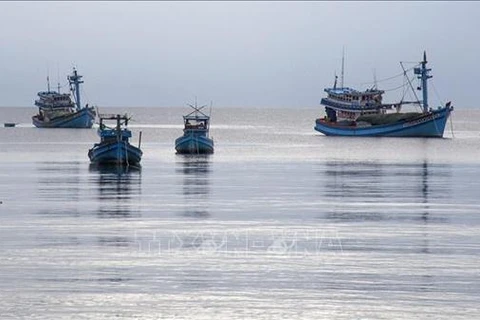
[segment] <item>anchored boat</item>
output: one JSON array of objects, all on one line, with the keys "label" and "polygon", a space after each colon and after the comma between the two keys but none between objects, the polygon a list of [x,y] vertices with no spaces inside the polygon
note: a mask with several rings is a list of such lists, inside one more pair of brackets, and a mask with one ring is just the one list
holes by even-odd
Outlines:
[{"label": "anchored boat", "polygon": [[195,105],[188,105],[195,110],[190,113],[184,116],[183,115],[184,123],[183,135],[175,140],[175,148],[178,154],[210,154],[214,152],[214,142],[209,136],[210,117],[201,111],[206,105],[199,107],[198,108],[196,102]]},{"label": "anchored boat", "polygon": [[[129,140],[132,136],[131,131],[127,128],[129,119],[126,115],[99,115],[100,120],[98,134],[101,139],[100,143],[95,143],[93,147],[89,150],[88,155],[92,163],[101,164],[131,165],[135,165],[140,163],[143,153],[140,148],[141,140],[141,133],[140,131],[139,144],[138,148],[129,143]],[[116,121],[116,127],[109,127],[104,123],[111,120]]]},{"label": "anchored boat", "polygon": [[82,107],[80,99],[80,84],[84,83],[81,76],[74,67],[73,74],[67,77],[70,86],[70,90],[73,96],[75,101],[73,101],[70,93],[60,93],[60,85],[57,91],[51,91],[48,77],[47,76],[48,91],[38,92],[38,99],[34,102],[39,109],[38,114],[32,117],[32,121],[35,126],[41,128],[91,128],[94,122],[96,115],[95,107],[89,107],[88,104]]},{"label": "anchored boat", "polygon": [[[432,70],[427,68],[426,54],[424,51],[423,60],[417,66],[412,69],[422,85],[416,89],[423,92],[422,102],[418,99],[410,79],[407,78],[408,84],[414,93],[417,101],[402,101],[398,103],[386,104],[382,102],[384,91],[376,88],[360,91],[342,85],[337,88],[337,78],[333,87],[324,89],[328,96],[320,101],[325,107],[326,117],[317,120],[314,129],[328,136],[378,136],[401,137],[443,137],[445,127],[448,118],[453,109],[450,102],[436,109],[429,108],[428,99],[428,89],[427,82],[432,76],[428,73]],[[399,112],[404,104],[416,104],[422,106],[422,112]],[[401,63],[405,76],[406,71]]]}]

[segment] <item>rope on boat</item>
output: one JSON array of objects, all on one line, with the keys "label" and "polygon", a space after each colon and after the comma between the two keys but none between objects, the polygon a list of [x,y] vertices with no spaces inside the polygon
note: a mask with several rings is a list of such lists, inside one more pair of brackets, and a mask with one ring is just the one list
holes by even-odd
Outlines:
[{"label": "rope on boat", "polygon": [[[390,91],[394,91],[402,88],[405,88],[408,84],[404,82],[402,85],[389,89],[381,89],[386,92]],[[412,76],[411,80],[410,78],[409,81],[414,80],[412,79],[416,76]]]},{"label": "rope on boat", "polygon": [[439,133],[440,133],[440,131],[438,127],[437,122],[436,123],[435,119],[433,119],[433,122],[435,126],[436,131]]},{"label": "rope on boat", "polygon": [[452,138],[455,138],[453,128],[453,121],[452,119],[453,115],[454,114],[450,113],[450,125],[452,136]]},{"label": "rope on boat", "polygon": [[[91,103],[90,102],[89,98],[86,93],[83,87],[82,86],[80,90],[82,95],[85,96],[87,104]],[[80,105],[79,108],[81,107]]]},{"label": "rope on boat", "polygon": [[[432,87],[435,94],[437,98],[440,102],[440,103],[444,104],[443,101],[445,100],[441,99],[440,95],[437,90],[432,81],[431,83],[431,87]],[[452,121],[453,114],[450,112],[449,120],[450,124],[450,128],[452,136],[452,138],[456,138],[455,137],[453,129],[453,119]]]},{"label": "rope on boat", "polygon": [[405,69],[402,62],[400,62],[400,64],[402,68],[404,71],[405,78],[408,80],[408,83],[415,97],[415,98],[419,105],[421,105],[420,102],[420,101],[412,84],[410,80],[406,75],[407,70],[405,70]]},{"label": "rope on boat", "polygon": [[434,87],[434,83],[431,81],[430,80],[431,86],[432,87],[435,94],[438,100],[439,100],[441,104],[445,105],[443,98],[442,100],[435,86]]},{"label": "rope on boat", "polygon": [[[403,72],[398,74],[397,74],[393,76],[375,81],[366,82],[354,84],[351,85],[364,85],[375,84],[375,82],[383,82],[397,78],[404,75],[405,73]],[[416,65],[406,70],[405,71],[405,72],[413,70],[413,69],[419,65],[416,61]]]}]

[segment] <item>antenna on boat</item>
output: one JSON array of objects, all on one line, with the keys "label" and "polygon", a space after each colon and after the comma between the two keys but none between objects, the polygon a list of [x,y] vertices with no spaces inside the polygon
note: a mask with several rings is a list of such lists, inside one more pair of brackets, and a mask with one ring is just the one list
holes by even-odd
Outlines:
[{"label": "antenna on boat", "polygon": [[50,88],[49,73],[49,65],[47,61],[47,91],[50,92]]},{"label": "antenna on boat", "polygon": [[60,81],[59,68],[59,64],[57,60],[57,90],[60,95]]},{"label": "antenna on boat", "polygon": [[196,100],[195,98],[195,103],[194,105],[190,104],[186,104],[195,110],[192,111],[192,112],[187,115],[195,114],[196,117],[198,114],[199,113],[204,116],[208,116],[203,112],[200,110],[205,109],[203,108],[207,107],[207,105],[203,105],[199,107],[198,106]]},{"label": "antenna on boat", "polygon": [[374,88],[376,91],[377,87],[377,79],[376,74],[376,70],[374,67],[373,71],[374,85],[373,89]]},{"label": "antenna on boat", "polygon": [[341,88],[345,87],[344,86],[344,69],[345,47],[343,47],[342,52],[342,61],[341,76],[341,80],[340,85],[341,83]]}]

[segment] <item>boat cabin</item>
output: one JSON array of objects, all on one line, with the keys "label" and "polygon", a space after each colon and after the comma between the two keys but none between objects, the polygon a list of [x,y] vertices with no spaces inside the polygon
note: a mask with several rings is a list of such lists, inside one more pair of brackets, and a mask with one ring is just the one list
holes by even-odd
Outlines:
[{"label": "boat cabin", "polygon": [[361,115],[367,115],[385,113],[386,109],[391,108],[382,104],[382,96],[384,92],[383,90],[373,89],[368,89],[364,91],[360,91],[347,87],[339,88],[336,87],[323,89],[327,93],[327,97],[321,99],[321,104],[325,106],[325,111],[329,120],[335,122],[339,119],[354,121]]},{"label": "boat cabin", "polygon": [[[98,132],[101,138],[101,143],[108,143],[114,141],[123,141],[127,142],[132,136],[131,131],[127,128],[129,119],[131,119],[126,115],[120,115],[104,114],[99,116],[99,120],[100,119]],[[106,125],[106,121],[115,121],[116,123],[115,127],[110,127]]]},{"label": "boat cabin", "polygon": [[63,94],[53,91],[49,91],[45,92],[38,92],[39,99],[35,101],[35,105],[42,108],[69,108],[74,107],[74,105],[69,94]]},{"label": "boat cabin", "polygon": [[184,119],[184,131],[208,131],[209,129],[209,117],[205,115],[188,115],[183,117]]},{"label": "boat cabin", "polygon": [[377,105],[382,103],[382,95],[384,92],[383,90],[373,89],[368,89],[365,91],[358,91],[351,88],[346,87],[342,88],[326,88],[324,91],[328,94],[327,98],[340,102],[356,105],[360,107],[368,107],[371,105]]}]

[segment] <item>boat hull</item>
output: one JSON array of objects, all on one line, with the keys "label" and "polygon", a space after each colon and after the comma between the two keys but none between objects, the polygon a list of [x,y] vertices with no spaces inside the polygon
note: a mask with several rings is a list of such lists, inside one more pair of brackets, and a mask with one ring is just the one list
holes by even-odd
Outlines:
[{"label": "boat hull", "polygon": [[334,123],[327,122],[321,119],[317,120],[314,129],[328,136],[361,136],[365,137],[372,136],[399,137],[435,137],[442,138],[448,117],[453,109],[452,107],[444,107],[426,114],[414,119],[405,121],[401,121],[389,124],[381,125],[374,125],[366,127],[346,126],[338,125]]},{"label": "boat hull", "polygon": [[39,128],[92,128],[96,115],[96,111],[92,108],[84,108],[74,113],[52,119],[49,121],[44,121],[39,119],[38,115],[32,117],[32,121],[35,126]]},{"label": "boat hull", "polygon": [[177,153],[182,154],[210,154],[214,152],[214,144],[213,140],[204,136],[194,135],[190,134],[177,138],[175,142],[175,148]]},{"label": "boat hull", "polygon": [[120,141],[120,142],[109,143],[95,144],[93,148],[89,150],[88,155],[92,163],[101,164],[129,165],[135,165],[140,163],[143,153],[140,149],[125,142]]}]

